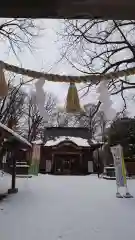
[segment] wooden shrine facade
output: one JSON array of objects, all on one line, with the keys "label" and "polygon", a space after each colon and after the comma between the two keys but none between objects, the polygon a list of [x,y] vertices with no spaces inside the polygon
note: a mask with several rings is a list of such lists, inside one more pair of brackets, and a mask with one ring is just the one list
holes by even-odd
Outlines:
[{"label": "wooden shrine facade", "polygon": [[89,148],[79,147],[74,143],[70,141],[66,140],[67,141],[62,142],[55,146],[46,146],[42,147],[42,151],[40,165],[40,172],[44,173],[61,174],[86,174],[88,171],[87,165],[88,159],[88,155],[91,162],[92,160],[92,156]]},{"label": "wooden shrine facade", "polygon": [[[47,138],[45,144],[42,144],[41,146],[40,169],[40,173],[63,174],[63,175],[67,174],[72,175],[83,175],[97,171],[96,167],[93,160],[93,151],[100,146],[100,144],[94,143],[89,144],[88,138],[85,138],[86,136],[88,137],[88,129],[66,128],[51,128],[46,130],[46,137],[50,139],[47,142]],[[84,137],[83,138],[79,138],[79,134]],[[67,135],[71,135],[69,136],[67,138]],[[53,135],[52,137],[51,139],[51,135]],[[56,136],[57,133],[57,138]]]}]

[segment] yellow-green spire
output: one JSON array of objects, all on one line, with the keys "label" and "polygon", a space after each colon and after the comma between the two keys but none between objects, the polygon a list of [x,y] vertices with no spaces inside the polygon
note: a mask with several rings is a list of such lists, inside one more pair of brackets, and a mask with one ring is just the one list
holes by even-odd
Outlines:
[{"label": "yellow-green spire", "polygon": [[77,113],[82,111],[80,105],[80,103],[77,89],[75,83],[70,83],[67,96],[66,103],[66,112],[69,113]]}]

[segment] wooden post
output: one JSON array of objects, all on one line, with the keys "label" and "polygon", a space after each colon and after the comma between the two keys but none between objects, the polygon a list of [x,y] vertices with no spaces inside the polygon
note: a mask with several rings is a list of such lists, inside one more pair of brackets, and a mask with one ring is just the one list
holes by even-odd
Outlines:
[{"label": "wooden post", "polygon": [[14,156],[13,155],[12,162],[12,187],[10,188],[15,189],[16,177],[16,160]]},{"label": "wooden post", "polygon": [[14,153],[12,151],[12,176],[11,187],[12,188],[8,189],[8,193],[10,194],[13,193],[17,193],[18,192],[18,188],[16,188],[16,158]]},{"label": "wooden post", "polygon": [[[54,158],[54,154],[52,152],[52,168],[51,166],[52,170],[53,174],[55,171],[55,167]],[[53,173],[53,171],[54,171],[54,172]]]},{"label": "wooden post", "polygon": [[100,159],[99,154],[99,149],[97,149],[98,159],[98,179],[100,175],[100,162],[99,159],[100,161],[99,157]]},{"label": "wooden post", "polygon": [[[79,170],[82,169],[82,153],[80,153],[80,159]],[[81,173],[82,173],[82,172],[81,171]]]}]

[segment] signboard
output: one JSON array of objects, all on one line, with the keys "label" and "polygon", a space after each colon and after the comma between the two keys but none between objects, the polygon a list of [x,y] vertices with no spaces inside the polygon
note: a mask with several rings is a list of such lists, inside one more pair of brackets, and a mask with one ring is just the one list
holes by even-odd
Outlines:
[{"label": "signboard", "polygon": [[46,173],[50,173],[51,171],[52,164],[51,160],[46,160]]},{"label": "signboard", "polygon": [[121,145],[117,145],[112,147],[111,146],[111,151],[113,156],[115,168],[116,179],[116,183],[118,187],[125,187],[127,184],[126,177],[126,173],[124,160],[122,147]]},{"label": "signboard", "polygon": [[88,173],[93,173],[93,162],[92,161],[88,161]]},{"label": "signboard", "polygon": [[39,169],[40,155],[40,145],[34,144],[33,145],[32,158],[32,162],[29,170],[29,174],[38,175]]},{"label": "signboard", "polygon": [[3,157],[2,162],[4,164],[5,164],[7,160],[7,151]]}]

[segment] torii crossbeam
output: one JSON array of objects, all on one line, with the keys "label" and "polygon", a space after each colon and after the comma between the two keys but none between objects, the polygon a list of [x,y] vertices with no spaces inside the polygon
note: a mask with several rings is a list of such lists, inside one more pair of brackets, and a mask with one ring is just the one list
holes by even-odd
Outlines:
[{"label": "torii crossbeam", "polygon": [[133,0],[77,0],[46,0],[42,1],[40,0],[37,2],[33,2],[29,0],[20,1],[14,0],[10,0],[12,1],[3,1],[1,2],[0,13],[0,17],[16,17],[25,18],[23,17],[29,18],[27,17],[34,18],[57,18],[55,19],[64,18],[86,18],[84,19],[90,18],[94,18],[115,19],[122,19],[120,20],[131,19],[131,20],[135,19],[135,1]]}]

